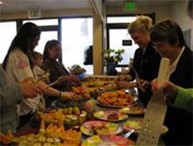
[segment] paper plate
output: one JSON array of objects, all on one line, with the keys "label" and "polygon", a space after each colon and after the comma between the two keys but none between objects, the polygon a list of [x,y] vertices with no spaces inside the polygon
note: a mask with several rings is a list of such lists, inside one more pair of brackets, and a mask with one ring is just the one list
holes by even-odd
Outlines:
[{"label": "paper plate", "polygon": [[104,104],[96,100],[97,105],[98,105],[102,107],[113,108],[118,108],[116,109],[127,107],[132,107],[136,105],[136,103],[131,104],[124,106],[126,105],[122,106],[116,105]]},{"label": "paper plate", "polygon": [[81,132],[86,135],[91,136],[96,135],[94,134],[103,135],[113,135],[120,134],[123,130],[123,128],[117,124],[115,123],[102,121],[92,120],[94,121],[89,121],[84,123],[80,128]]},{"label": "paper plate", "polygon": [[[128,116],[127,114],[123,114],[117,111],[113,110],[108,110],[104,111],[98,111],[94,113],[94,117],[101,120],[113,122],[117,122],[125,120],[129,117]],[[115,114],[116,115],[115,118],[111,118],[113,117],[110,115]]]},{"label": "paper plate", "polygon": [[[130,119],[125,122],[123,126],[123,128],[125,131],[129,131],[133,129],[135,130],[135,133],[139,133],[140,130],[142,126],[142,119],[141,118],[139,119]],[[163,125],[161,130],[161,134],[163,134],[167,133],[168,129],[165,125]]]},{"label": "paper plate", "polygon": [[108,135],[109,136],[103,135],[95,135],[91,137],[90,137],[83,141],[81,146],[129,146],[134,145],[134,142],[133,141],[128,139],[121,136],[111,135],[110,136]]},{"label": "paper plate", "polygon": [[126,114],[133,115],[141,115],[145,113],[146,109],[141,106],[137,105],[136,105],[132,107],[125,107],[120,109],[119,112]]}]

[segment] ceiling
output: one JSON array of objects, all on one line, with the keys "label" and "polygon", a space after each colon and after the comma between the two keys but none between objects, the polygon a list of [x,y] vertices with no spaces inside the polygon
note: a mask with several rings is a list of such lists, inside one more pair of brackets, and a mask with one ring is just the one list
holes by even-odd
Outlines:
[{"label": "ceiling", "polygon": [[0,11],[3,13],[17,12],[22,11],[28,11],[26,10],[37,8],[43,10],[57,10],[74,9],[86,9],[91,8],[91,6],[89,0],[0,0],[1,1],[5,4],[1,5],[0,6]]},{"label": "ceiling", "polygon": [[[44,10],[56,10],[77,9],[91,9],[90,0],[0,0],[1,1],[5,2],[4,3],[3,5],[0,5],[0,12],[3,13],[18,12],[23,11],[27,11],[30,9],[39,8],[37,9]],[[144,6],[145,5],[151,6],[160,5],[169,5],[173,3],[174,1],[178,1],[176,0],[134,0],[136,3],[136,5]],[[106,4],[107,8],[117,7],[124,6],[125,2],[134,1],[132,0],[106,0]]]}]

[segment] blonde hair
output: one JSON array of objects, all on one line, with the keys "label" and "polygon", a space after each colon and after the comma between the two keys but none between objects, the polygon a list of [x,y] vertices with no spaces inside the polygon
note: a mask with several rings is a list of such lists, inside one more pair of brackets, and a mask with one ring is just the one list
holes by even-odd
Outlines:
[{"label": "blonde hair", "polygon": [[128,25],[128,31],[130,34],[138,31],[148,31],[153,27],[152,20],[150,17],[146,16],[141,15],[143,16],[138,16],[136,20]]}]

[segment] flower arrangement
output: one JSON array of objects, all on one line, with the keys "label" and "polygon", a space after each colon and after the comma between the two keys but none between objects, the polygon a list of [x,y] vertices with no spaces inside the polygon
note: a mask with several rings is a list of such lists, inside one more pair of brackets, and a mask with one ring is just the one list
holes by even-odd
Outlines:
[{"label": "flower arrangement", "polygon": [[123,54],[125,50],[123,49],[117,49],[119,50],[111,49],[106,49],[104,52],[104,57],[107,63],[118,64],[116,63],[121,62],[123,58],[122,55]]}]

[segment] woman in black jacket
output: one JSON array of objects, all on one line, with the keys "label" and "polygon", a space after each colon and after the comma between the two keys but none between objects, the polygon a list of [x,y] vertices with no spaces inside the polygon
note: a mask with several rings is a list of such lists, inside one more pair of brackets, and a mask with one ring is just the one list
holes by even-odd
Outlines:
[{"label": "woman in black jacket", "polygon": [[[135,43],[139,45],[139,48],[135,51],[133,63],[132,65],[139,75],[139,76],[141,80],[150,82],[155,78],[157,77],[160,61],[160,56],[156,51],[150,39],[150,31],[153,25],[152,23],[152,19],[150,17],[146,16],[139,16],[135,21],[130,24],[129,23],[128,31]],[[142,91],[139,87],[138,89],[138,93],[139,100],[144,104],[142,105],[147,106],[149,100],[152,94],[150,85],[149,87],[144,90],[146,91]],[[132,82],[121,81],[116,84],[121,88],[128,88],[130,87]],[[132,69],[129,73],[130,77],[131,77],[130,80],[134,80],[136,78],[135,74]]]},{"label": "woman in black jacket", "polygon": [[[186,45],[181,28],[174,21],[168,20],[166,20],[161,22],[154,26],[151,33],[151,39],[154,43],[156,47],[156,49],[162,57],[167,57],[170,61],[170,65],[169,80],[175,84],[185,88],[192,88],[193,86],[193,54],[191,50]],[[165,141],[166,145],[192,145],[192,114],[182,109],[177,108],[172,106],[168,106],[167,112],[164,123],[169,129],[168,133],[164,136]]]}]

